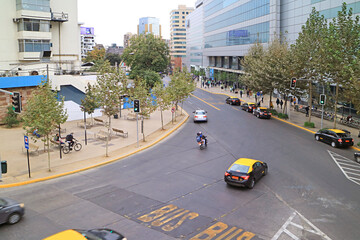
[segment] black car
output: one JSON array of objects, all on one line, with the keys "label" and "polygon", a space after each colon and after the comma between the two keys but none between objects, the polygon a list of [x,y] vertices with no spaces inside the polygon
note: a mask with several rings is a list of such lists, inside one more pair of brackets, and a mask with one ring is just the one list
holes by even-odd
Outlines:
[{"label": "black car", "polygon": [[356,162],[360,163],[360,152],[356,152],[355,154],[354,152],[354,157]]},{"label": "black car", "polygon": [[268,167],[266,163],[261,161],[252,159],[244,158],[240,158],[231,165],[225,173],[224,180],[227,184],[235,186],[253,188],[256,182],[263,176],[267,175]]},{"label": "black car", "polygon": [[21,219],[24,214],[24,204],[8,198],[0,198],[0,224],[6,223],[10,224],[14,224],[20,221]]},{"label": "black car", "polygon": [[227,98],[226,99],[226,103],[232,105],[240,105],[240,101],[241,102],[239,98],[233,97],[229,97]]},{"label": "black car", "polygon": [[247,102],[241,105],[241,109],[246,111],[249,112],[253,112],[254,109],[256,109],[256,104],[251,102]]},{"label": "black car", "polygon": [[348,147],[353,146],[354,142],[354,141],[351,137],[349,132],[344,130],[336,129],[321,129],[316,133],[315,134],[315,139],[318,141],[322,141],[329,144],[333,147]]},{"label": "black car", "polygon": [[267,108],[263,107],[259,107],[255,110],[254,110],[253,114],[258,118],[265,118],[270,119],[272,115],[272,114]]}]

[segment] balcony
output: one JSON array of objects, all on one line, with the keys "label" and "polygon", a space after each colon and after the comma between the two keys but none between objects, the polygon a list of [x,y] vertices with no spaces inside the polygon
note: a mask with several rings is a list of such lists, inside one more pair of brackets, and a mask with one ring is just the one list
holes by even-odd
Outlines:
[{"label": "balcony", "polygon": [[51,21],[58,22],[67,22],[68,20],[68,14],[63,12],[60,13],[56,12],[51,12]]}]

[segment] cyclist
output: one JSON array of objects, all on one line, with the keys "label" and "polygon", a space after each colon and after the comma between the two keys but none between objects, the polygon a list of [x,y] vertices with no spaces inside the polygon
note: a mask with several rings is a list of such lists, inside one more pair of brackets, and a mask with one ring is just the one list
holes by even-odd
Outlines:
[{"label": "cyclist", "polygon": [[71,133],[67,135],[66,138],[66,142],[68,142],[70,150],[72,150],[72,146],[74,145],[74,140],[73,133]]}]

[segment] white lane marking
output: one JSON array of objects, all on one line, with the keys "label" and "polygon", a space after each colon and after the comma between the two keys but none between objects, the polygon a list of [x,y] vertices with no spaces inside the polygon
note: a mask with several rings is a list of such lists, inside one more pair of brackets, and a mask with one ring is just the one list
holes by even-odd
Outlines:
[{"label": "white lane marking", "polygon": [[[359,178],[347,175],[349,174],[352,175],[360,175],[352,172],[350,172],[349,168],[341,166],[345,163],[340,162],[343,161],[350,162],[354,165],[354,161],[352,161],[338,154],[328,150],[328,154],[329,153],[331,157],[343,173],[347,179],[359,185],[360,185],[359,180],[360,182],[360,178]],[[357,171],[357,169],[351,169],[351,171]],[[355,164],[358,166],[359,166],[356,162]]]},{"label": "white lane marking", "polygon": [[359,168],[360,170],[360,165],[356,163],[355,164],[341,163],[339,164],[343,165],[352,166],[352,167]]},{"label": "white lane marking", "polygon": [[[291,232],[287,227],[291,225],[302,230],[301,232],[306,231],[319,236],[324,240],[331,240],[331,239],[307,219],[297,211],[296,211],[292,213],[292,214],[272,238],[271,240],[278,240],[281,235],[283,233],[287,235],[293,239],[296,240],[304,239],[304,236],[297,236],[296,233]],[[294,222],[291,222],[295,219],[293,218],[300,218],[300,222],[304,222],[308,225],[304,227]],[[280,239],[284,239],[283,237]],[[310,227],[311,229],[308,228]]]},{"label": "white lane marking", "polygon": [[360,172],[360,170],[350,168],[346,167],[341,167],[344,169],[350,170],[356,172]]}]

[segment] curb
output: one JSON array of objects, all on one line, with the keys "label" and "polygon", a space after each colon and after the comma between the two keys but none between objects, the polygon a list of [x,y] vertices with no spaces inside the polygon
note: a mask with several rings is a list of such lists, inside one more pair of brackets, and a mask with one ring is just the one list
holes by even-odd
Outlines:
[{"label": "curb", "polygon": [[[281,119],[277,117],[272,116],[272,118],[277,119],[275,120],[281,121],[288,124],[301,129],[305,131],[309,132],[313,134],[317,133],[313,131],[306,128],[302,127],[298,125],[285,120]],[[224,95],[229,97],[233,97],[231,95],[224,93],[214,93],[210,91],[197,87],[197,88],[206,92],[218,95]],[[359,151],[360,151],[360,148],[353,146],[351,148],[356,150]],[[240,100],[244,102],[245,101],[239,98]]]},{"label": "curb", "polygon": [[57,178],[88,170],[94,168],[114,162],[125,158],[135,154],[151,147],[158,143],[167,137],[172,133],[182,126],[188,119],[189,118],[189,114],[184,110],[183,110],[186,115],[187,115],[184,120],[180,123],[173,129],[171,130],[163,136],[152,143],[148,145],[129,153],[113,159],[100,163],[95,165],[80,169],[47,177],[35,179],[23,182],[0,185],[0,189],[3,188],[9,188],[26,185],[34,183],[40,182]]}]

